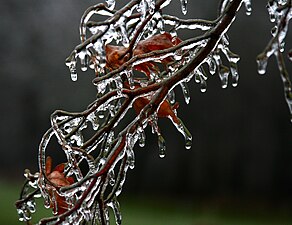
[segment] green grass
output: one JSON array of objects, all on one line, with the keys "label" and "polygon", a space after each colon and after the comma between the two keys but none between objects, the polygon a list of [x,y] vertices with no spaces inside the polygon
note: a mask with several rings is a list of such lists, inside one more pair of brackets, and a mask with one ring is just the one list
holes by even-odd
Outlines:
[{"label": "green grass", "polygon": [[[292,213],[290,216],[289,211],[278,210],[256,213],[248,210],[243,212],[239,209],[223,209],[217,206],[208,205],[208,207],[201,207],[190,202],[186,203],[178,200],[153,197],[130,196],[130,197],[121,199],[121,207],[123,219],[123,225],[292,225]],[[0,225],[19,225],[24,223],[19,222],[14,203],[18,198],[21,184],[6,184],[0,183]],[[50,215],[50,210],[45,209],[42,205],[42,201],[37,201],[37,213],[33,216],[34,222],[46,215]]]}]

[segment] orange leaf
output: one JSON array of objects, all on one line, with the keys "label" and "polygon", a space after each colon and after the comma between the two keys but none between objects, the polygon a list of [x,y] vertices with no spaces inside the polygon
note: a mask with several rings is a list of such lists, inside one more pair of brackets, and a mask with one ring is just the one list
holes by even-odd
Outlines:
[{"label": "orange leaf", "polygon": [[[48,180],[58,187],[61,187],[68,186],[74,183],[74,178],[72,177],[66,177],[64,173],[64,170],[65,164],[63,163],[56,166],[53,171],[51,171],[52,165],[52,159],[49,155],[46,159],[46,173]],[[65,197],[61,196],[57,193],[55,189],[49,188],[48,187],[48,191],[51,199],[54,197],[56,202],[56,205],[51,201],[51,206],[57,214],[61,214],[68,210],[68,205],[66,201]]]}]

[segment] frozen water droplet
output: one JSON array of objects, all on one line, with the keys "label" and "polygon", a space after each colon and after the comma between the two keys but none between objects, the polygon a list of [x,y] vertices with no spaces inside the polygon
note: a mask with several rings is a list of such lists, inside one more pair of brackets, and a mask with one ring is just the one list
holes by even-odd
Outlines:
[{"label": "frozen water droplet", "polygon": [[153,14],[155,9],[155,1],[153,0],[146,0],[146,1],[148,5],[150,15],[151,14]]},{"label": "frozen water droplet", "polygon": [[276,33],[277,35],[278,27],[276,26],[274,26],[271,30],[272,37],[273,35],[275,38]]},{"label": "frozen water droplet", "polygon": [[73,64],[69,67],[71,75],[71,80],[75,82],[76,80],[77,82],[78,76],[76,70],[76,63],[75,65]]},{"label": "frozen water droplet", "polygon": [[200,90],[202,93],[206,92],[207,88],[207,83],[203,78],[200,82]]},{"label": "frozen water droplet", "polygon": [[280,52],[282,52],[283,53],[285,48],[285,44],[284,40],[279,44],[279,48]]},{"label": "frozen water droplet", "polygon": [[82,71],[86,71],[88,66],[88,56],[86,51],[85,50],[81,51],[78,55],[78,56],[80,59],[81,69]]},{"label": "frozen water droplet", "polygon": [[175,99],[175,93],[173,89],[169,91],[168,96],[169,102],[172,104],[174,104],[176,100]]},{"label": "frozen water droplet", "polygon": [[146,137],[143,127],[139,133],[139,145],[140,147],[144,147],[145,145]]},{"label": "frozen water droplet", "polygon": [[17,209],[17,212],[19,217],[19,221],[23,222],[24,221],[25,221],[23,209]]},{"label": "frozen water droplet", "polygon": [[208,60],[207,61],[209,67],[209,71],[211,75],[214,75],[216,71],[216,63],[214,59],[212,58],[211,58]]},{"label": "frozen water droplet", "polygon": [[264,54],[260,54],[257,58],[258,69],[258,73],[262,75],[266,73],[266,69],[268,60],[268,57]]},{"label": "frozen water droplet", "polygon": [[232,86],[235,87],[238,85],[239,76],[238,72],[237,65],[236,63],[232,63],[231,61],[230,65],[230,69],[232,80]]},{"label": "frozen water droplet", "polygon": [[108,7],[110,10],[114,10],[116,2],[115,0],[106,0],[106,2],[108,6]]},{"label": "frozen water droplet", "polygon": [[176,38],[177,37],[177,33],[176,29],[172,29],[170,32],[170,36],[171,34],[172,38]]},{"label": "frozen water droplet", "polygon": [[275,22],[276,20],[276,15],[277,11],[276,13],[277,7],[277,2],[275,1],[268,1],[267,8],[270,16],[270,20],[271,22]]},{"label": "frozen water droplet", "polygon": [[51,204],[51,202],[48,196],[44,196],[44,207],[48,209],[50,208]]},{"label": "frozen water droplet", "polygon": [[30,212],[33,213],[36,211],[36,207],[35,209],[36,204],[35,201],[31,200],[30,199],[27,203],[27,206]]},{"label": "frozen water droplet", "polygon": [[65,63],[67,67],[68,65],[69,71],[70,69],[71,79],[73,81],[77,81],[78,76],[76,70],[76,63],[75,54],[74,54],[65,60],[67,61]]},{"label": "frozen water droplet", "polygon": [[195,73],[195,79],[194,79],[196,83],[200,83],[201,82],[201,78],[199,74],[200,73]]},{"label": "frozen water droplet", "polygon": [[134,169],[135,165],[135,157],[133,149],[129,149],[128,147],[127,152],[127,158],[128,156],[127,161],[130,169]]},{"label": "frozen water droplet", "polygon": [[252,10],[251,1],[252,0],[244,0],[244,2],[246,10],[246,15],[249,15],[247,16],[251,15]]},{"label": "frozen water droplet", "polygon": [[23,212],[24,220],[27,221],[31,220],[32,216],[31,218],[31,214],[29,210],[25,209]]},{"label": "frozen water droplet", "polygon": [[160,134],[158,134],[158,140],[159,154],[160,158],[164,158],[166,153],[166,144],[164,139],[162,135]]},{"label": "frozen water droplet", "polygon": [[173,123],[179,132],[184,136],[185,140],[185,147],[186,149],[190,149],[192,145],[192,136],[190,132],[181,120],[178,117],[179,122],[178,124],[174,122]]},{"label": "frozen water droplet", "polygon": [[180,0],[181,2],[181,9],[183,14],[186,15],[187,13],[187,0]]},{"label": "frozen water droplet", "polygon": [[111,186],[114,186],[115,182],[115,177],[114,170],[110,170],[108,175],[109,183]]},{"label": "frozen water droplet", "polygon": [[189,105],[190,99],[190,95],[188,87],[186,82],[181,82],[180,85],[182,89],[184,98],[187,105],[188,103]]},{"label": "frozen water droplet", "polygon": [[219,77],[221,81],[221,84],[222,88],[227,88],[228,84],[228,77],[230,70],[229,72],[229,68],[223,65],[220,65],[219,73]]}]

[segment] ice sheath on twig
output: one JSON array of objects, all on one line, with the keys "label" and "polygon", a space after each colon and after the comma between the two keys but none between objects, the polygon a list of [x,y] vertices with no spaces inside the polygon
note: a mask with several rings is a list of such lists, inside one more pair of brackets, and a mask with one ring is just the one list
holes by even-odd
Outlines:
[{"label": "ice sheath on twig", "polygon": [[[93,81],[98,96],[84,111],[72,113],[57,109],[51,116],[51,126],[43,136],[39,146],[39,172],[34,174],[26,170],[25,175],[27,180],[22,190],[20,199],[16,204],[20,220],[30,224],[31,214],[35,212],[35,198],[42,196],[45,200],[45,206],[53,208],[56,214],[51,217],[40,220],[38,224],[109,224],[109,210],[113,211],[117,225],[123,223],[118,199],[126,179],[127,170],[135,168],[135,157],[134,148],[137,142],[142,148],[145,144],[145,128],[149,125],[157,137],[160,158],[166,157],[167,138],[163,137],[162,131],[158,125],[158,120],[164,117],[168,118],[185,138],[185,147],[190,150],[192,142],[192,135],[178,116],[179,105],[175,98],[176,86],[180,87],[186,103],[190,103],[191,95],[187,83],[194,79],[199,84],[202,92],[207,91],[207,79],[215,73],[220,77],[222,88],[226,88],[230,79],[233,87],[237,86],[239,78],[237,64],[240,58],[230,50],[227,32],[234,20],[240,7],[244,3],[248,16],[251,12],[251,0],[220,0],[218,17],[213,21],[198,19],[181,19],[177,17],[163,14],[164,9],[172,0],[132,0],[119,10],[115,10],[115,0],[106,0],[106,4],[99,4],[89,7],[82,16],[80,26],[80,42],[66,60],[73,81],[78,81],[77,65],[80,61],[81,70],[93,69],[95,75]],[[291,1],[279,1],[269,1],[271,15],[277,21],[278,27],[273,39],[259,59],[260,73],[264,70],[266,59],[272,54],[276,54],[281,75],[284,82],[287,99],[291,101],[291,88],[282,58],[283,43],[291,13]],[[64,163],[52,170],[52,160],[47,157],[47,148],[53,137],[57,140],[66,158]],[[182,29],[199,30],[201,35],[182,40],[177,33]],[[120,123],[133,107],[136,115],[131,122],[124,126]],[[182,13],[187,14],[187,0],[181,0]],[[105,21],[92,21],[94,14],[105,16]],[[91,134],[90,138],[84,133]],[[87,165],[81,168],[81,164]]]}]

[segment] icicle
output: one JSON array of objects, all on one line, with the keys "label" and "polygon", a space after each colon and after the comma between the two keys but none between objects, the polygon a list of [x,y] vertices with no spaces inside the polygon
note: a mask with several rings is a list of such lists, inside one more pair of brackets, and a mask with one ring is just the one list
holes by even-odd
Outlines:
[{"label": "icicle", "polygon": [[19,221],[23,222],[24,221],[25,221],[24,213],[23,209],[17,209],[17,212],[19,217]]},{"label": "icicle", "polygon": [[227,88],[228,82],[228,77],[230,70],[229,72],[229,68],[223,65],[219,65],[219,77],[221,81],[221,84],[222,88]]},{"label": "icicle", "polygon": [[207,88],[207,84],[206,79],[207,81],[207,76],[208,75],[204,74],[204,70],[201,69],[201,67],[199,68],[195,71],[195,81],[196,83],[200,83],[200,90],[202,93],[206,92]]},{"label": "icicle", "polygon": [[244,0],[244,2],[246,10],[246,15],[249,15],[247,16],[251,15],[252,10],[251,1],[252,0]]},{"label": "icicle", "polygon": [[130,149],[128,146],[126,153],[127,151],[127,161],[130,169],[134,169],[135,165],[135,157],[133,149]]},{"label": "icicle", "polygon": [[186,15],[187,13],[187,0],[180,0],[181,2],[181,9],[183,14]]},{"label": "icicle", "polygon": [[[129,41],[128,34],[126,30],[126,15],[122,16],[121,16],[118,21],[117,21],[115,26],[116,28],[116,40],[118,44],[121,40],[123,46],[126,47],[130,46],[129,45]],[[127,14],[129,14],[130,11],[128,11],[124,13]]]},{"label": "icicle", "polygon": [[115,182],[115,174],[113,169],[112,169],[110,170],[109,171],[108,176],[109,184],[112,186],[114,186]]},{"label": "icicle", "polygon": [[97,91],[98,94],[104,94],[106,90],[107,86],[109,82],[108,80],[103,80],[101,81],[96,84],[95,84]]},{"label": "icicle", "polygon": [[36,204],[34,200],[32,199],[28,201],[27,200],[27,204],[28,210],[32,213],[34,213],[36,210]]},{"label": "icicle", "polygon": [[149,13],[152,14],[154,13],[155,7],[155,3],[157,3],[153,0],[146,0],[149,10]]},{"label": "icicle", "polygon": [[214,75],[216,71],[216,63],[214,59],[212,58],[214,57],[210,57],[207,61],[207,63],[209,67],[209,71],[211,75]]},{"label": "icicle", "polygon": [[268,58],[265,54],[261,54],[259,55],[258,55],[257,59],[258,69],[258,73],[262,75],[266,73],[266,69],[268,60]]},{"label": "icicle", "polygon": [[96,112],[95,111],[91,113],[87,116],[87,120],[92,124],[92,128],[93,130],[97,130],[99,126],[98,121],[98,119],[96,115]]},{"label": "icicle", "polygon": [[108,7],[110,10],[114,10],[116,2],[115,0],[106,0],[106,2],[108,6]]},{"label": "icicle", "polygon": [[158,30],[159,30],[160,33],[164,33],[165,32],[164,25],[164,21],[162,17],[160,12],[156,12],[158,13],[154,13],[156,14],[154,15],[156,20],[157,20],[157,25],[156,25]]},{"label": "icicle", "polygon": [[164,139],[162,135],[160,134],[158,134],[158,142],[159,152],[159,156],[160,158],[164,158],[166,153],[166,144]]},{"label": "icicle", "polygon": [[186,149],[190,149],[192,145],[192,136],[190,132],[181,120],[178,117],[179,122],[178,124],[173,121],[172,121],[174,125],[180,133],[184,136],[185,140],[185,147]]},{"label": "icicle", "polygon": [[137,8],[137,10],[140,14],[141,12],[141,21],[143,21],[145,19],[147,10],[147,6],[145,0],[141,0]]},{"label": "icicle", "polygon": [[232,63],[231,61],[230,66],[230,70],[232,78],[232,86],[235,87],[238,85],[239,76],[238,72],[237,65],[236,63]]},{"label": "icicle", "polygon": [[119,202],[117,201],[116,197],[109,203],[107,204],[112,208],[115,218],[116,225],[121,225],[122,223],[122,216],[121,214]]},{"label": "icicle", "polygon": [[85,50],[81,51],[78,55],[78,56],[80,59],[81,69],[82,71],[86,71],[88,66],[88,56],[86,51]]},{"label": "icicle", "polygon": [[183,94],[186,104],[189,104],[190,100],[190,95],[188,87],[186,82],[181,82],[180,85],[183,92]]},{"label": "icicle", "polygon": [[168,99],[169,101],[172,105],[175,104],[176,100],[175,97],[175,93],[174,89],[173,89],[169,91],[168,94]]},{"label": "icicle", "polygon": [[139,145],[140,147],[144,147],[145,145],[146,136],[143,128],[141,128],[139,132]]},{"label": "icicle", "polygon": [[172,29],[170,32],[170,36],[171,34],[172,38],[176,38],[177,37],[177,33],[176,29]]},{"label": "icicle", "polygon": [[65,62],[66,66],[68,66],[69,70],[70,70],[71,78],[72,81],[77,81],[78,77],[76,70],[76,60],[74,56],[70,61],[70,58],[67,62],[66,60],[66,64]]},{"label": "icicle", "polygon": [[276,20],[276,15],[277,5],[276,1],[269,1],[267,5],[268,13],[269,11],[270,20],[271,22],[275,22]]},{"label": "icicle", "polygon": [[275,37],[278,31],[278,26],[275,26],[271,29],[271,33],[273,37]]},{"label": "icicle", "polygon": [[159,133],[159,127],[158,129],[157,119],[158,121],[157,113],[155,113],[151,115],[149,119],[150,119],[151,125],[151,130],[153,134],[158,133]]},{"label": "icicle", "polygon": [[133,78],[133,74],[131,70],[126,70],[128,71],[125,71],[127,78],[130,88],[130,89],[134,89],[135,87]]},{"label": "icicle", "polygon": [[200,84],[200,90],[202,93],[206,92],[207,88],[207,82],[203,79],[201,79]]}]

